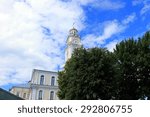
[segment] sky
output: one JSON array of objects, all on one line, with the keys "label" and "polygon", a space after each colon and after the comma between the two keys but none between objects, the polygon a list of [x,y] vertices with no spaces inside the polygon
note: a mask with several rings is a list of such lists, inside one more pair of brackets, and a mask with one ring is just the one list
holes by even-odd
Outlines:
[{"label": "sky", "polygon": [[73,27],[73,23],[75,23],[74,26],[79,32],[83,46],[86,48],[99,47],[106,47],[110,51],[114,50],[116,44],[123,40],[127,39],[131,37],[137,38],[145,33],[145,32],[150,30],[150,0],[0,0],[0,87],[7,90],[12,87],[10,86],[26,83],[31,79],[32,70],[37,69],[53,71],[57,71],[61,69],[65,62],[65,56],[66,40],[69,33],[68,31]]}]

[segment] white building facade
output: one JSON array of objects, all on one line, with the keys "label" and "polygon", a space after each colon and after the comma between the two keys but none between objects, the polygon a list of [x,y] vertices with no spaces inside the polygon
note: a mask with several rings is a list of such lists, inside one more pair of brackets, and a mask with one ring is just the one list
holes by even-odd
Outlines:
[{"label": "white building facade", "polygon": [[[12,93],[24,99],[29,100],[57,100],[59,99],[57,95],[58,89],[59,91],[58,84],[58,74],[57,72],[49,71],[34,69],[32,73],[31,81],[26,84],[21,85],[12,87],[10,91]],[[78,33],[77,29],[73,28],[69,31],[69,33],[66,44],[67,44],[67,46],[65,52],[65,61],[68,61],[71,57],[72,54],[75,48],[80,48],[81,46],[81,41],[79,36]]]},{"label": "white building facade", "polygon": [[57,79],[58,81],[58,76],[57,72],[47,71],[34,69],[32,75],[32,77],[30,87],[30,95],[29,99],[32,100],[58,100],[57,94],[58,90],[58,84]]}]

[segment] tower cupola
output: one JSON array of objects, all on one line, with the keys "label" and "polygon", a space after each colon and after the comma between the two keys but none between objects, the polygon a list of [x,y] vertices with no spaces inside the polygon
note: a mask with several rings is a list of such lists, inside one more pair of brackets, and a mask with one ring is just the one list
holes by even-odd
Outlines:
[{"label": "tower cupola", "polygon": [[75,48],[80,48],[81,46],[81,42],[80,38],[78,34],[78,30],[73,27],[73,28],[69,30],[69,35],[68,36],[66,44],[67,42],[67,46],[65,52],[65,61],[66,61],[71,58],[71,56]]}]

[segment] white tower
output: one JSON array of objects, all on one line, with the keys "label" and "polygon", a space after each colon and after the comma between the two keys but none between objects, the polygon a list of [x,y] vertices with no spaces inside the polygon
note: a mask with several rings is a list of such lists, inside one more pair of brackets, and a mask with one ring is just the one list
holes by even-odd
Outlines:
[{"label": "white tower", "polygon": [[81,41],[79,36],[78,33],[77,29],[73,28],[69,30],[69,35],[67,39],[67,47],[65,51],[65,61],[66,61],[71,58],[71,56],[75,48],[80,48],[81,46]]}]

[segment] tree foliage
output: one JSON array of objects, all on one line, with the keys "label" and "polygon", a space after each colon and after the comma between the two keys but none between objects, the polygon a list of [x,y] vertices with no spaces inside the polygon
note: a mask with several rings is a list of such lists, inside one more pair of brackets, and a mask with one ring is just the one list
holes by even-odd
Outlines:
[{"label": "tree foliage", "polygon": [[89,49],[81,48],[75,50],[71,58],[66,63],[63,71],[59,72],[58,76],[59,90],[58,95],[60,99],[81,99],[79,100],[86,99],[129,99],[150,99],[150,32],[147,32],[143,37],[136,39],[130,38],[127,40],[123,41],[116,45],[116,49],[111,54],[107,49],[101,48],[93,48]]},{"label": "tree foliage", "polygon": [[143,37],[138,39],[139,40],[130,39],[120,42],[116,47],[114,53],[116,57],[117,68],[119,68],[118,73],[119,84],[118,86],[119,92],[117,96],[117,99],[143,99],[147,97],[149,97],[150,91],[150,50],[150,34],[148,31]]},{"label": "tree foliage", "polygon": [[59,72],[59,81],[58,79],[59,87],[60,91],[59,91],[58,95],[60,99],[107,99],[111,99],[112,97],[111,91],[112,93],[113,91],[112,85],[114,73],[113,63],[114,61],[112,54],[108,51],[106,49],[96,48],[89,49],[87,50],[83,48],[79,49],[77,49],[72,56],[72,58],[68,61],[67,62],[65,66],[64,71]]}]

